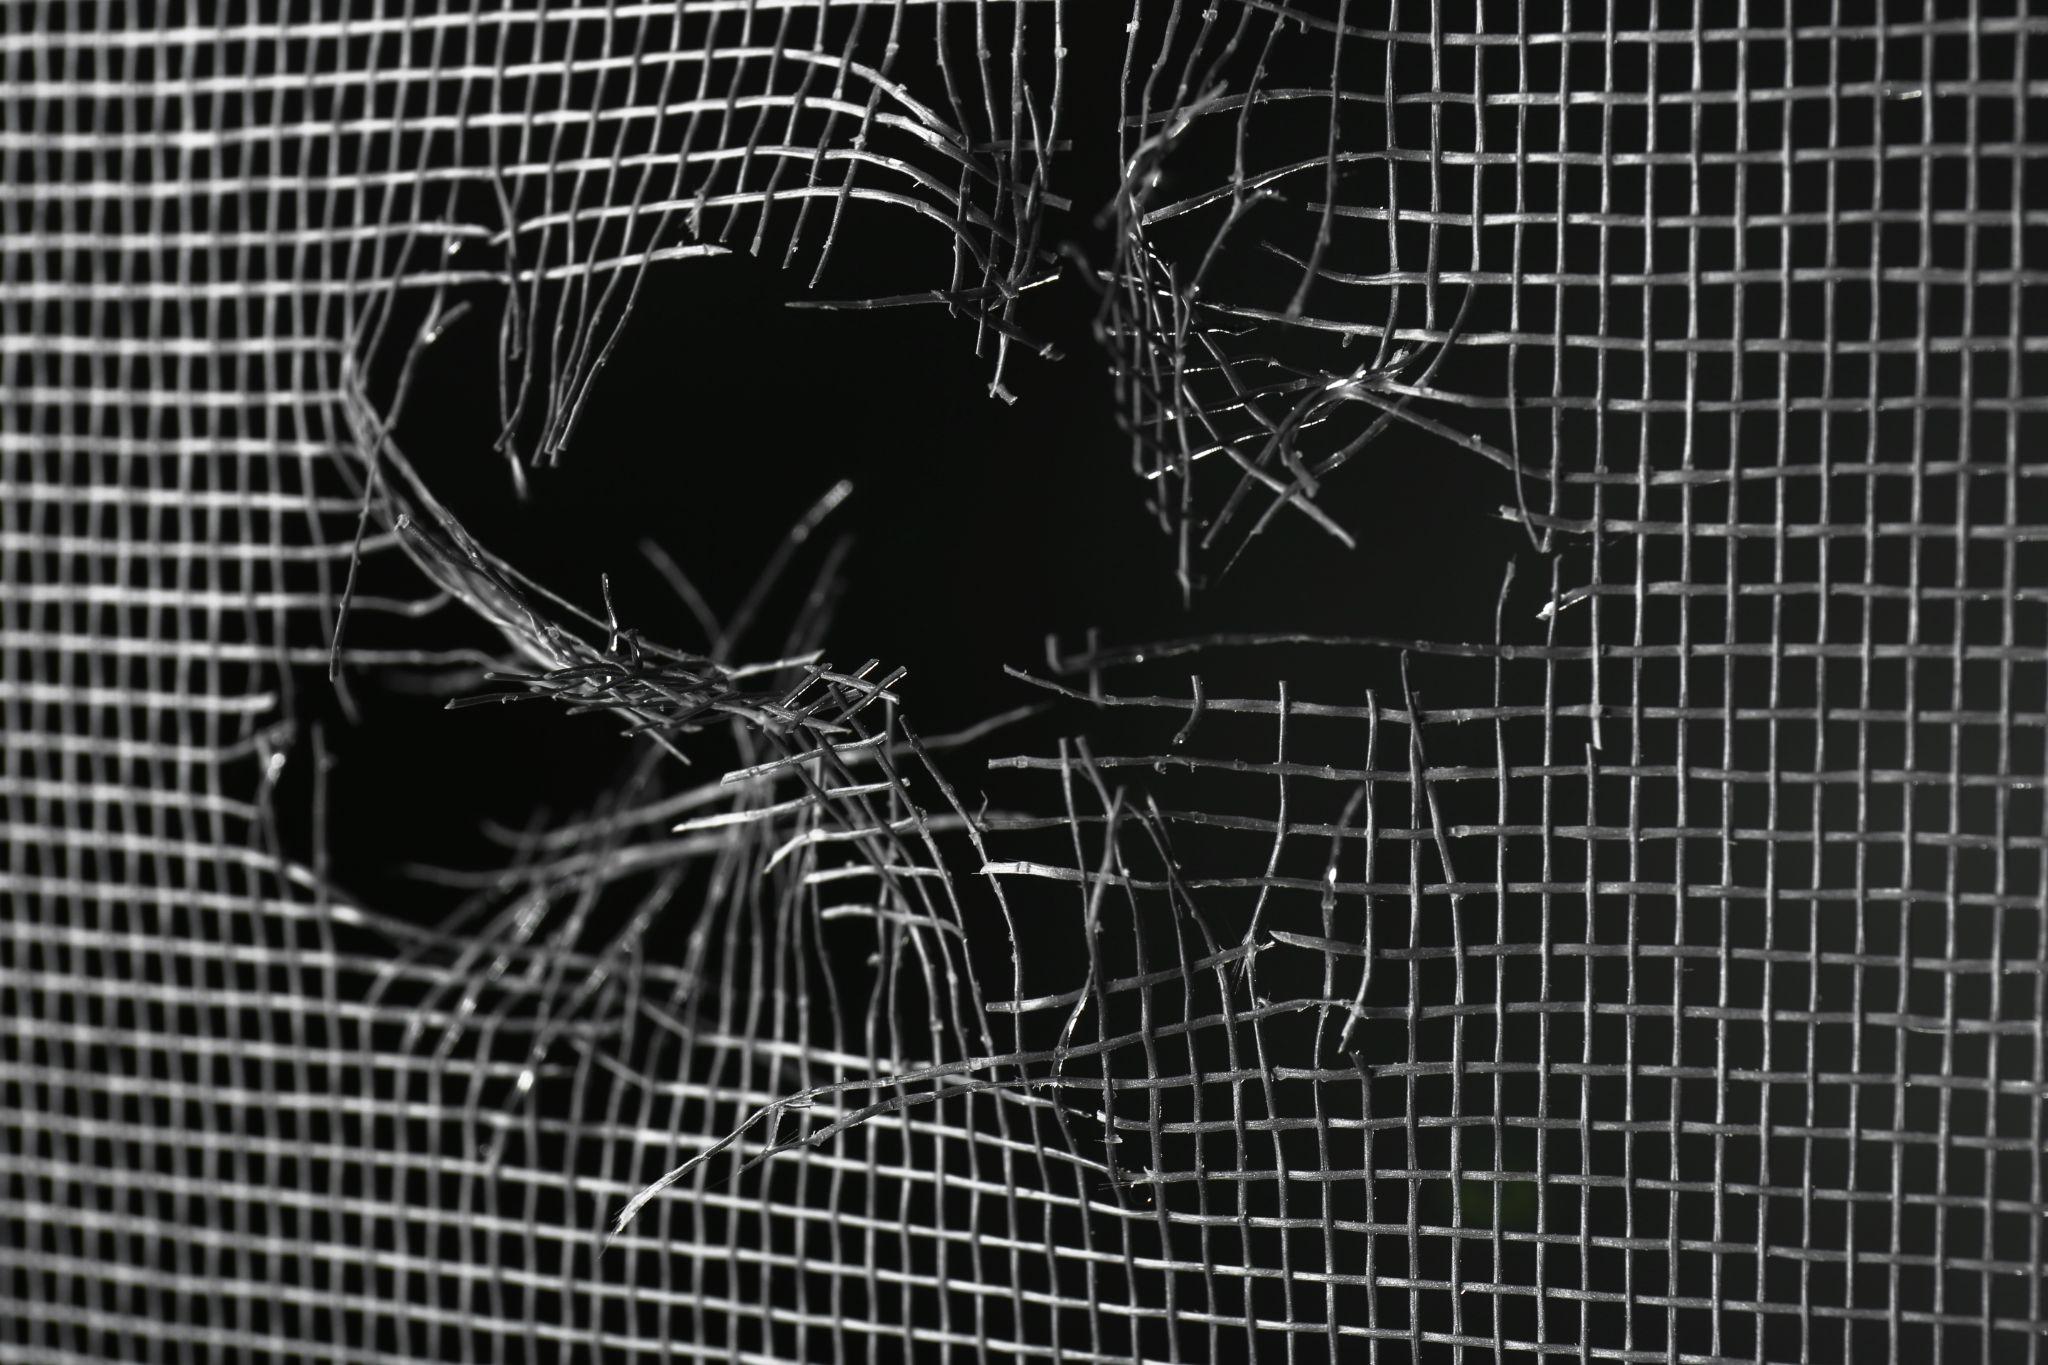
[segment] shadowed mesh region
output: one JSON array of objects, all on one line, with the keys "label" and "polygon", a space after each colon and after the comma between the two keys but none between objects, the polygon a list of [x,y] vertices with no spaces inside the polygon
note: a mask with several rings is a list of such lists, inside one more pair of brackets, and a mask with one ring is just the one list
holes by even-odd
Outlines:
[{"label": "shadowed mesh region", "polygon": [[[2037,1360],[2042,1353],[2048,1076],[2048,464],[2039,459],[2042,22],[2010,2],[1852,8],[1140,0],[1084,23],[1079,0],[687,0],[476,10],[421,4],[0,9],[0,701],[0,1359]],[[1067,402],[1033,299],[1085,290],[1109,401],[1160,537],[1156,571],[1198,603],[1257,537],[1355,542],[1378,461],[1431,460],[1523,534],[1479,638],[1164,629],[1147,643],[1057,636],[990,686],[980,724],[923,734],[916,662],[873,660],[845,629],[841,483],[757,554],[695,508],[699,554],[761,561],[736,599],[699,589],[686,556],[644,552],[676,631],[644,625],[609,583],[542,585],[435,480],[496,479],[543,498],[536,471],[613,453],[577,440],[647,281],[737,251],[786,267],[818,303],[944,312],[996,397]],[[330,764],[384,690],[602,737],[624,755],[597,802],[483,827],[487,858],[408,872],[444,897],[432,923],[356,897],[328,849]],[[498,383],[481,465],[462,471],[424,447],[422,357],[455,345],[486,351]],[[706,435],[706,470],[761,458]],[[1386,595],[1328,576],[1275,591]]]}]

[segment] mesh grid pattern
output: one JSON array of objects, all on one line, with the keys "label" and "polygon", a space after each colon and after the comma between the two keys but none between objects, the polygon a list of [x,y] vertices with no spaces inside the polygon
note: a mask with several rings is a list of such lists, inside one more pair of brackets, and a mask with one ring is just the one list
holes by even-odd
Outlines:
[{"label": "mesh grid pattern", "polygon": [[[685,2],[472,13],[394,6],[299,14],[0,8],[0,364],[0,898],[0,1358],[1124,1358],[2037,1359],[2041,1353],[2048,990],[2048,464],[2039,460],[2040,22],[2015,5],[1742,8],[1500,5],[1135,5],[1102,321],[1125,427],[1190,591],[1250,534],[1351,534],[1315,498],[1337,476],[1364,480],[1390,426],[1435,437],[1448,478],[1491,479],[1531,542],[1489,642],[1245,638],[1052,651],[1019,697],[1054,693],[1066,742],[991,760],[1001,811],[971,813],[889,704],[862,740],[740,750],[767,787],[669,790],[651,766],[609,819],[558,832],[488,878],[484,930],[417,928],[347,901],[278,846],[277,773],[321,758],[293,699],[327,655],[375,455],[362,437],[360,377],[477,304],[496,310],[508,463],[560,453],[649,268],[736,248],[825,272],[839,214],[911,212],[936,243],[926,292],[1001,348],[1029,341],[1018,294],[1049,273],[1062,4]],[[686,897],[681,954],[543,930],[600,867],[642,918]],[[404,548],[374,495],[370,557]],[[356,671],[424,655],[359,646]]]}]

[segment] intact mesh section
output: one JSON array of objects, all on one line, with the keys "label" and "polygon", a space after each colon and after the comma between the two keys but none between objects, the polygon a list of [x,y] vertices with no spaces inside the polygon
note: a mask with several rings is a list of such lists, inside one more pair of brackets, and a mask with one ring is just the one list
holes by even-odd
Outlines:
[{"label": "intact mesh section", "polygon": [[[2042,1350],[2048,1081],[2048,463],[2040,459],[2041,21],[2014,3],[1852,7],[1177,3],[1131,5],[1115,128],[1063,117],[1070,4],[686,1],[490,11],[375,4],[258,11],[0,9],[0,566],[0,1356],[9,1359],[1140,1359],[2037,1360]],[[824,667],[822,591],[788,627],[790,666],[697,657],[544,599],[441,509],[400,450],[412,360],[472,310],[495,319],[504,478],[567,451],[647,272],[744,249],[873,302],[931,301],[974,322],[1001,392],[1008,347],[1032,341],[1020,292],[1062,272],[1054,244],[1100,208],[1112,248],[1090,268],[1120,416],[1185,590],[1197,595],[1256,534],[1358,537],[1330,491],[1416,457],[1489,488],[1530,549],[1504,565],[1495,637],[1472,642],[1261,635],[1061,647],[990,706],[1052,699],[1048,730],[924,740],[892,673]],[[423,669],[623,717],[658,737],[601,810],[512,838],[450,923],[425,929],[344,896],[324,855],[323,738],[306,718],[345,604],[379,626],[341,651],[352,678]],[[831,246],[842,220],[870,212],[930,235],[925,278],[874,280]],[[1115,146],[1107,207],[1054,194],[1049,167]],[[294,766],[311,768],[313,854],[287,858],[277,809]],[[431,615],[473,617],[488,644],[450,648]]]}]

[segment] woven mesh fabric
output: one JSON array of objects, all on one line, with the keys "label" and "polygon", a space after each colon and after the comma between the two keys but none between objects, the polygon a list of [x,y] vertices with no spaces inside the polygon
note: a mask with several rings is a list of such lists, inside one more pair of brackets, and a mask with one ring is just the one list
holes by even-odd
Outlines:
[{"label": "woven mesh fabric", "polygon": [[[0,899],[0,1359],[1126,1359],[2037,1360],[2042,1352],[2048,1075],[2048,465],[2039,460],[2042,35],[2020,4],[1645,6],[1142,0],[1130,8],[1115,129],[1061,124],[1071,1],[681,0],[679,4],[0,7]],[[926,739],[893,672],[824,667],[816,594],[765,665],[660,646],[526,584],[515,548],[470,540],[403,450],[410,361],[470,311],[494,320],[505,479],[573,448],[645,278],[744,249],[852,300],[927,300],[973,322],[998,392],[1051,276],[1089,280],[1136,477],[1164,529],[1159,567],[1197,595],[1254,536],[1357,536],[1318,499],[1390,447],[1488,487],[1529,548],[1504,564],[1494,637],[1469,641],[1265,636],[1051,645],[1004,703],[1051,702],[1042,727]],[[526,705],[615,712],[656,737],[600,809],[511,839],[455,918],[427,927],[356,900],[279,834],[286,774],[307,768],[318,836],[324,739],[305,716],[347,604],[343,677],[491,667]],[[908,213],[934,244],[926,278],[877,282],[832,247],[843,218]],[[1104,206],[1055,194],[1067,144],[1114,143],[1120,182]],[[1111,249],[1079,268],[1054,243],[1099,208]]]}]

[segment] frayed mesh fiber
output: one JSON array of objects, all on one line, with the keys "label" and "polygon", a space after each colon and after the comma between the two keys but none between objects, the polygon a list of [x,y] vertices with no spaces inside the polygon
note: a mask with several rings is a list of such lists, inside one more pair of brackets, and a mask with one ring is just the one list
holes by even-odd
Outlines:
[{"label": "frayed mesh fiber", "polygon": [[[2048,1081],[2048,463],[2041,459],[2044,21],[2019,3],[1647,5],[1236,0],[672,0],[668,3],[0,6],[0,1360],[2040,1360]],[[618,457],[586,436],[649,291],[738,253],[785,270],[807,304],[935,311],[997,400],[1092,402],[1132,456],[1125,493],[1158,527],[1152,569],[1197,605],[1277,541],[1328,541],[1329,557],[1231,630],[1051,636],[942,734],[919,729],[921,658],[874,660],[834,614],[848,596],[837,482],[718,606],[656,545],[666,616],[601,584],[540,583],[527,547],[470,524],[450,477],[526,489],[535,468]],[[330,850],[329,757],[378,720],[379,691],[630,739],[599,800],[487,832],[488,856],[421,872],[445,912],[423,918],[357,893]],[[1436,551],[1499,557],[1489,631],[1342,635],[1293,629],[1282,594],[1352,594],[1364,620],[1420,583],[1342,577],[1388,466],[1424,462],[1446,498],[1476,488],[1514,535]],[[436,346],[489,353],[488,462],[452,472],[428,447]],[[1053,344],[1060,290],[1086,299],[1089,345]],[[709,505],[678,514],[708,554],[740,558]],[[914,268],[867,251],[877,233],[922,234]],[[883,507],[883,534],[917,536],[918,508]],[[705,468],[767,456],[704,440]]]}]

